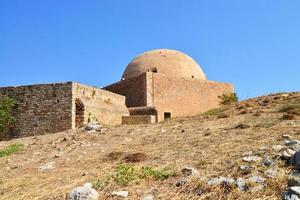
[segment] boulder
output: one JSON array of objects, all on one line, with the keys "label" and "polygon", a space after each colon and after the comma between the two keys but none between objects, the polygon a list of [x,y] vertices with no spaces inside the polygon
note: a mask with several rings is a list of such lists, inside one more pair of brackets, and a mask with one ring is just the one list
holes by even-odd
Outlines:
[{"label": "boulder", "polygon": [[290,164],[296,169],[300,169],[300,151],[296,151],[298,152],[295,152],[292,156],[290,160]]},{"label": "boulder", "polygon": [[67,194],[67,200],[97,200],[99,199],[99,195],[97,191],[96,190],[92,188],[92,184],[91,183],[87,183],[82,187],[77,187],[72,190],[72,191]]},{"label": "boulder", "polygon": [[299,186],[296,186],[288,188],[287,192],[284,192],[283,195],[283,200],[300,200],[300,188]]},{"label": "boulder", "polygon": [[89,123],[85,126],[85,130],[88,131],[101,131],[102,127],[102,125],[101,124],[97,122],[92,122],[94,123]]},{"label": "boulder", "polygon": [[291,157],[297,152],[291,149],[287,149],[283,151],[281,157],[282,159],[286,159],[287,160],[291,159]]},{"label": "boulder", "polygon": [[294,171],[293,173],[289,175],[288,180],[288,186],[291,187],[296,186],[300,186],[300,172],[298,171]]}]

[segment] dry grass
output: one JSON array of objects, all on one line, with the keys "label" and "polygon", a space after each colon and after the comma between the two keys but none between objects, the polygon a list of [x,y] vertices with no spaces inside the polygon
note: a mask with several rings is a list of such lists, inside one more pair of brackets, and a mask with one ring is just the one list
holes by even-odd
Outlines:
[{"label": "dry grass", "polygon": [[[236,188],[212,187],[207,185],[206,181],[212,177],[221,176],[237,178],[248,176],[239,170],[239,166],[245,164],[241,158],[241,154],[247,151],[258,153],[258,149],[262,146],[270,147],[274,144],[282,144],[282,133],[288,133],[296,139],[300,139],[300,119],[285,121],[280,120],[282,113],[273,112],[278,106],[288,100],[299,98],[300,94],[293,94],[287,97],[269,96],[252,99],[227,108],[221,111],[230,117],[226,118],[219,118],[215,115],[211,115],[207,118],[201,115],[194,117],[173,119],[163,123],[148,125],[109,127],[107,134],[87,134],[81,131],[74,133],[70,131],[49,135],[19,139],[10,141],[0,142],[0,149],[3,149],[9,145],[19,143],[24,145],[23,150],[16,154],[0,158],[0,199],[64,199],[65,195],[69,190],[86,182],[92,182],[99,192],[102,199],[112,199],[110,194],[112,190],[121,189],[129,191],[129,199],[141,199],[151,188],[156,199],[259,199],[281,199],[281,193],[286,189],[286,176],[291,170],[270,151],[260,155],[268,155],[277,161],[276,169],[282,174],[277,179],[267,179],[264,191],[251,190],[247,192],[241,192]],[[200,178],[191,179],[187,185],[179,188],[174,185],[177,179],[182,177],[181,169],[188,165],[197,168],[200,173]],[[137,173],[129,174],[129,182],[124,185],[116,180],[116,174],[125,168],[117,169],[121,162],[123,165],[126,160],[133,164],[125,164],[125,166],[132,166]],[[266,168],[261,167],[259,163],[255,163],[252,173],[258,175],[265,176],[264,172]],[[55,161],[55,169],[47,171],[38,171],[39,166]],[[251,126],[243,129],[234,129],[233,127],[240,123],[248,124]],[[266,119],[270,120],[265,125],[255,126]],[[167,176],[163,169],[168,169],[173,174]],[[247,114],[239,115],[240,110],[247,109]],[[53,156],[56,151],[62,155],[57,158]],[[200,191],[204,192],[199,197],[195,194]],[[145,176],[141,176],[142,167],[144,171]],[[157,176],[166,177],[162,179],[154,178]],[[253,113],[261,113],[255,117]],[[237,106],[244,107],[238,110]],[[162,127],[165,131],[161,131]]]}]

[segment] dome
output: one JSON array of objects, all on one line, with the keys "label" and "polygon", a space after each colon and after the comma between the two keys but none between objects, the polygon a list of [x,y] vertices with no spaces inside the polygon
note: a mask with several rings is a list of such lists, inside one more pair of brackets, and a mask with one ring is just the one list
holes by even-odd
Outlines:
[{"label": "dome", "polygon": [[146,72],[152,72],[162,74],[169,76],[185,78],[189,78],[200,79],[205,80],[206,78],[200,66],[189,56],[181,52],[173,50],[165,49],[159,49],[146,52],[133,59],[128,65],[123,74],[122,78],[126,79],[134,77]]}]

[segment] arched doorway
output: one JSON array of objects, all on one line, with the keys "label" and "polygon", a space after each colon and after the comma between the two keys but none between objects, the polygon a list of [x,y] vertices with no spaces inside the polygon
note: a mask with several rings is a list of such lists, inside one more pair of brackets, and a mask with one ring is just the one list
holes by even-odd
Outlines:
[{"label": "arched doorway", "polygon": [[79,99],[76,99],[75,102],[76,111],[75,112],[75,125],[76,129],[77,127],[81,127],[84,126],[84,112],[85,110],[83,102]]}]

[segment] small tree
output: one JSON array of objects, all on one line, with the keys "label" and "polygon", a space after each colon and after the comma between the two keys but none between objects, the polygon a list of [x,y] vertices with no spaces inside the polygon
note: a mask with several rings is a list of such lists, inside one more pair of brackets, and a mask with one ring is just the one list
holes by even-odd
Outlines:
[{"label": "small tree", "polygon": [[5,132],[15,120],[13,116],[13,109],[15,105],[15,101],[12,99],[8,97],[6,97],[0,96],[0,138],[3,137]]},{"label": "small tree", "polygon": [[228,94],[223,94],[217,98],[221,99],[220,100],[220,104],[223,105],[228,105],[233,103],[238,102],[238,97],[236,93],[232,93]]}]

